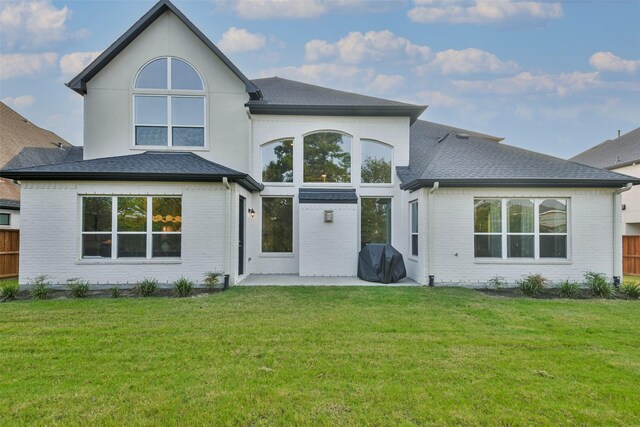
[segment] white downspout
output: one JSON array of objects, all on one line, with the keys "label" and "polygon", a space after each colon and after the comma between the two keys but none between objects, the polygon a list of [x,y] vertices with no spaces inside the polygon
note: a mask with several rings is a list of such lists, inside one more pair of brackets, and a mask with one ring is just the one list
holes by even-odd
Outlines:
[{"label": "white downspout", "polygon": [[231,241],[232,233],[232,221],[231,198],[231,188],[227,177],[223,177],[222,182],[225,186],[227,190],[227,233],[226,237],[228,250],[227,249],[226,265],[225,270],[231,279],[231,273],[230,269],[232,249]]},{"label": "white downspout", "polygon": [[628,191],[632,188],[633,184],[629,183],[623,187],[615,191],[613,195],[613,272],[614,282],[616,277],[620,279],[620,284],[623,283],[623,271],[622,264],[623,250],[622,227],[621,193]]},{"label": "white downspout", "polygon": [[431,189],[429,189],[427,207],[427,267],[426,265],[428,283],[431,283],[430,277],[435,275],[431,273],[434,271],[433,264],[434,237],[433,234],[433,219],[432,221],[434,199],[433,194],[438,190],[439,186],[439,182],[435,181]]}]

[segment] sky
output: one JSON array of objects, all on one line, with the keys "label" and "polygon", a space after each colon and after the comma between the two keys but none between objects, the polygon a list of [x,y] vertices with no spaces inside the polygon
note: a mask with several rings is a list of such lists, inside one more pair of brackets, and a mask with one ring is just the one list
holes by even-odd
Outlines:
[{"label": "sky", "polygon": [[[348,91],[429,106],[420,118],[506,138],[504,143],[568,159],[593,145],[640,127],[640,0],[614,1],[400,0],[210,0],[206,1],[174,0],[174,4],[250,78],[277,76]],[[75,145],[83,144],[82,97],[64,85],[154,5],[155,1],[0,1],[0,99],[37,125],[51,130]]]}]

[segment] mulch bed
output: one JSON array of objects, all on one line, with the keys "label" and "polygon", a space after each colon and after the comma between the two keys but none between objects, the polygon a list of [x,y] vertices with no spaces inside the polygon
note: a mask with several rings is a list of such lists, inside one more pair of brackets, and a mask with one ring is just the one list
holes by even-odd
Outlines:
[{"label": "mulch bed", "polygon": [[[69,290],[51,289],[46,299],[48,300],[71,299],[75,299]],[[215,288],[194,288],[192,294],[188,297],[199,297],[224,291],[225,289],[220,286]],[[113,298],[111,289],[94,289],[87,292],[85,298]],[[168,288],[158,288],[151,297],[173,297],[177,298],[173,290]],[[133,289],[120,289],[120,294],[118,298],[144,298],[134,293]],[[33,299],[29,290],[20,290],[14,300],[28,300]],[[3,302],[0,298],[0,303]]]},{"label": "mulch bed", "polygon": [[[562,297],[559,293],[558,289],[555,288],[547,289],[542,293],[535,297],[531,297],[524,294],[517,288],[486,289],[478,288],[477,291],[487,295],[499,297],[518,298],[550,299],[578,299],[582,300],[593,299],[602,299],[592,295],[587,289],[583,289],[574,297],[570,298]],[[615,295],[606,299],[629,300],[629,298],[618,290]]]}]

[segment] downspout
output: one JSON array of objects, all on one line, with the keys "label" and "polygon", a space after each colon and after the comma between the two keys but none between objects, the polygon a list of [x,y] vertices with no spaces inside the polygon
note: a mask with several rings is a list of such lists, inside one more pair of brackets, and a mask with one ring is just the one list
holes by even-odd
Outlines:
[{"label": "downspout", "polygon": [[221,182],[225,185],[227,192],[227,233],[226,237],[228,250],[227,248],[226,265],[225,269],[227,277],[230,277],[231,273],[230,268],[232,249],[231,241],[232,233],[232,221],[231,198],[231,187],[227,177],[223,177]]},{"label": "downspout", "polygon": [[434,272],[433,263],[434,238],[433,233],[433,222],[432,218],[433,214],[433,204],[434,199],[433,194],[438,190],[439,186],[439,182],[437,180],[433,185],[428,194],[427,213],[427,240],[427,272],[429,281],[428,282],[429,286],[434,286],[435,282],[435,275],[430,273]]},{"label": "downspout", "polygon": [[623,249],[622,226],[621,193],[628,191],[632,188],[633,184],[629,183],[623,187],[615,191],[613,195],[613,279],[615,285],[620,285],[623,279],[622,258]]}]

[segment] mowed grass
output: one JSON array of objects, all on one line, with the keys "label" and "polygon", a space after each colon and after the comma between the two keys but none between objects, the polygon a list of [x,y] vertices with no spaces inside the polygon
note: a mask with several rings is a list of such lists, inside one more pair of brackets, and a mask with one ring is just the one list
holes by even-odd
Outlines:
[{"label": "mowed grass", "polygon": [[540,300],[491,297],[471,290],[439,288],[321,287],[238,288],[217,294],[187,299],[161,298],[22,301],[0,304],[0,424],[121,425],[159,424],[182,425],[437,425],[448,424],[471,425],[639,425],[640,417],[640,303],[631,301],[583,300]]}]

